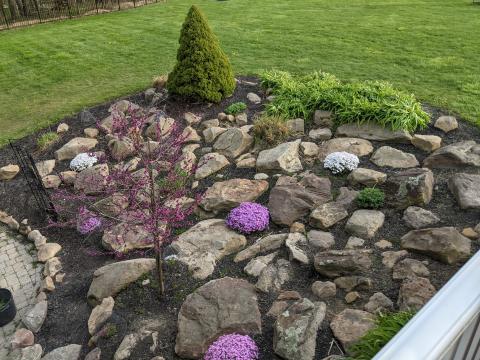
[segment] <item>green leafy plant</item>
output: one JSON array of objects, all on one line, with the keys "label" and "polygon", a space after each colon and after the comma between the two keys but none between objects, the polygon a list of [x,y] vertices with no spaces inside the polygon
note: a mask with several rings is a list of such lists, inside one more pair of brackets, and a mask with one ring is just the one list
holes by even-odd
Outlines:
[{"label": "green leafy plant", "polygon": [[303,76],[294,76],[287,72],[275,71],[269,71],[262,74],[262,86],[272,89],[272,93],[276,96],[273,101],[267,105],[267,113],[273,115],[280,115],[286,118],[305,118],[308,122],[312,120],[315,110],[319,109],[333,111],[335,115],[335,121],[337,125],[348,123],[374,123],[393,130],[405,130],[412,132],[420,128],[425,128],[430,120],[428,115],[422,108],[420,104],[413,95],[402,92],[396,89],[390,84],[386,82],[372,81],[343,83],[334,76],[323,72],[316,72]]},{"label": "green leafy plant", "polygon": [[2,299],[0,299],[0,310],[1,310],[6,306],[8,302],[6,300]]},{"label": "green leafy plant", "polygon": [[37,146],[42,150],[44,150],[54,143],[59,140],[59,135],[55,132],[49,132],[42,134],[37,140]]},{"label": "green leafy plant", "polygon": [[247,105],[243,102],[237,102],[228,106],[225,111],[226,111],[227,114],[236,115],[240,113],[241,113],[247,109]]},{"label": "green leafy plant", "polygon": [[182,28],[179,42],[180,46],[177,53],[177,62],[172,72],[168,75],[167,88],[170,93],[175,94],[196,100],[201,100],[215,102],[219,102],[224,98],[231,95],[235,88],[235,80],[231,66],[227,57],[220,47],[218,40],[210,28],[206,19],[197,6],[193,5],[190,9]]},{"label": "green leafy plant", "polygon": [[254,123],[253,131],[256,142],[262,145],[269,146],[274,146],[283,142],[288,138],[290,134],[290,130],[286,124],[285,119],[279,116],[268,116],[264,115],[257,119]]},{"label": "green leafy plant", "polygon": [[370,330],[355,344],[351,346],[348,350],[351,355],[350,360],[371,360],[408,322],[415,314],[415,312],[409,311],[381,314],[376,318],[375,327]]},{"label": "green leafy plant", "polygon": [[384,204],[385,199],[385,195],[383,191],[379,189],[375,188],[365,188],[360,191],[356,199],[358,206],[362,208],[367,208],[376,209],[381,208]]}]

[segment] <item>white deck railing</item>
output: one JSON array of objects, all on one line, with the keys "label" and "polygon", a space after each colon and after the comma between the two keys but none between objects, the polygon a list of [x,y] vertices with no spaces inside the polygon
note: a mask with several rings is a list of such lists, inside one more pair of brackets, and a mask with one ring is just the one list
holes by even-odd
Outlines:
[{"label": "white deck railing", "polygon": [[480,251],[471,258],[407,324],[372,360],[480,360]]}]

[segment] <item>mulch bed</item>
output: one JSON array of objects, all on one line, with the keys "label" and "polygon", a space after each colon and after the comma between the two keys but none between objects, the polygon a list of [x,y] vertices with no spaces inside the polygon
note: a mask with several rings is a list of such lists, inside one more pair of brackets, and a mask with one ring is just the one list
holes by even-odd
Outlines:
[{"label": "mulch bed", "polygon": [[[1,209],[19,219],[28,218],[33,227],[41,230],[49,239],[62,245],[60,256],[66,276],[64,281],[48,297],[49,308],[47,318],[36,338],[47,353],[57,347],[72,343],[83,344],[82,357],[89,351],[87,321],[91,311],[86,299],[93,272],[98,268],[115,260],[109,255],[92,256],[86,249],[102,251],[99,234],[84,238],[73,230],[46,228],[46,217],[38,208],[24,179],[19,174],[14,180],[0,183]],[[148,342],[142,343],[132,355],[132,359],[148,359],[158,354],[168,359],[179,359],[174,352],[177,313],[186,296],[211,279],[229,276],[255,281],[243,272],[244,263],[235,264],[231,255],[219,263],[213,275],[203,281],[194,280],[180,264],[169,264],[166,279],[167,294],[162,300],[158,299],[153,275],[149,285],[143,286],[140,281],[131,286],[116,297],[113,317],[111,321],[115,326],[109,337],[101,340],[98,344],[102,350],[102,359],[112,359],[115,351],[124,336],[146,325],[150,325],[159,331],[159,345],[155,354],[150,353]],[[443,222],[437,226],[454,226],[461,228],[474,225],[480,221],[480,211],[462,211],[447,187],[446,181],[456,170],[435,169],[436,182],[433,200],[425,208],[441,216]],[[184,112],[190,111],[207,119],[214,118],[231,103],[245,101],[248,92],[263,93],[259,86],[241,82],[233,96],[219,104],[209,105],[187,103],[177,99],[167,100],[164,110],[169,116],[178,120],[182,118]],[[351,308],[361,308],[372,294],[380,291],[396,302],[400,282],[394,282],[381,263],[380,251],[374,248],[375,262],[367,275],[375,282],[371,290],[362,292],[362,300],[347,306]],[[76,115],[61,120],[71,127],[55,145],[43,152],[37,151],[36,140],[46,129],[19,140],[15,143],[33,154],[36,161],[54,158],[54,151],[74,137],[83,136],[83,129],[88,126],[79,123]],[[273,319],[265,316],[276,297],[259,293],[259,303],[263,319],[263,334],[254,337],[261,349],[261,359],[279,359],[273,352]],[[400,219],[403,212],[389,207],[382,209],[387,220],[371,243],[385,238],[394,244],[394,251],[399,249],[399,238],[410,230]],[[328,355],[332,340],[332,334],[328,325],[333,315],[347,307],[343,299],[344,294],[341,289],[335,298],[327,302],[327,318],[318,334],[316,360]],[[310,266],[294,265],[295,277],[282,288],[296,291],[311,299],[315,299],[310,289],[312,283],[317,280],[325,280]],[[432,126],[420,133],[442,136],[444,145],[464,140],[480,140],[480,129],[460,120],[457,131],[445,134]],[[460,265],[450,266],[429,259],[430,280],[438,290],[457,271]],[[343,249],[349,236],[344,229],[346,219],[330,229],[336,240],[335,248]],[[253,178],[255,170],[236,169],[234,164],[223,171],[224,180],[237,177]],[[108,115],[111,102],[88,109],[98,119],[102,119]],[[410,145],[394,144],[396,148],[414,154],[421,163],[427,154]],[[11,150],[6,146],[0,150],[0,166],[15,162]],[[333,193],[342,186],[347,186],[346,177],[335,177],[331,176]],[[126,99],[146,107],[142,92]],[[249,119],[262,110],[262,106],[249,104],[248,113]],[[318,175],[328,175],[320,163],[311,168]],[[434,120],[444,112],[425,106]],[[379,170],[376,166],[364,158],[359,166]],[[200,192],[214,182],[213,177],[201,182]],[[68,161],[57,165],[55,171],[62,172],[68,165]],[[279,232],[285,229],[272,225],[268,232]],[[375,148],[389,144],[385,142],[372,142]],[[257,201],[266,204],[269,195],[264,195]],[[413,254],[409,256],[423,261],[427,258]],[[262,235],[249,236],[249,244]],[[144,254],[134,254],[129,257],[154,255],[148,252]],[[479,249],[478,243],[473,242],[473,253]],[[258,81],[254,78],[241,77],[246,81]],[[330,354],[339,354],[334,345]],[[105,143],[100,142],[96,149],[104,148]],[[271,188],[276,179],[269,178]],[[383,172],[389,173],[388,168],[381,168]],[[284,248],[282,256],[288,257]]]}]

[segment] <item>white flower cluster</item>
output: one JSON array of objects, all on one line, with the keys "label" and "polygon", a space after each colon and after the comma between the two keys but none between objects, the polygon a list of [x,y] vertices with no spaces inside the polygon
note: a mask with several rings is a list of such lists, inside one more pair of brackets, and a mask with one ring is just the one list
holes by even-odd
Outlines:
[{"label": "white flower cluster", "polygon": [[91,156],[87,153],[80,153],[73,158],[70,163],[70,169],[78,172],[93,166],[98,161],[96,157],[97,156]]},{"label": "white flower cluster", "polygon": [[324,161],[324,168],[329,169],[334,174],[339,174],[347,171],[349,172],[357,168],[359,164],[359,159],[356,155],[346,152],[334,152],[328,155],[327,155]]}]

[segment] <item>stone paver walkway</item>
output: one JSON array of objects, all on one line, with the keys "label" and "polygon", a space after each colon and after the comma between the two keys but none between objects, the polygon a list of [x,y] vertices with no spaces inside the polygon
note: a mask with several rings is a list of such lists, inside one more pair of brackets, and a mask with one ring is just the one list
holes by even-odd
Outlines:
[{"label": "stone paver walkway", "polygon": [[14,321],[0,328],[0,359],[5,358],[8,352],[5,347],[9,345],[9,338],[21,324],[21,318],[31,305],[35,304],[35,298],[42,279],[43,265],[36,263],[36,251],[34,245],[26,240],[23,236],[13,232],[3,225],[0,224],[0,287],[9,289],[13,293],[15,302],[17,309],[17,315]]}]

